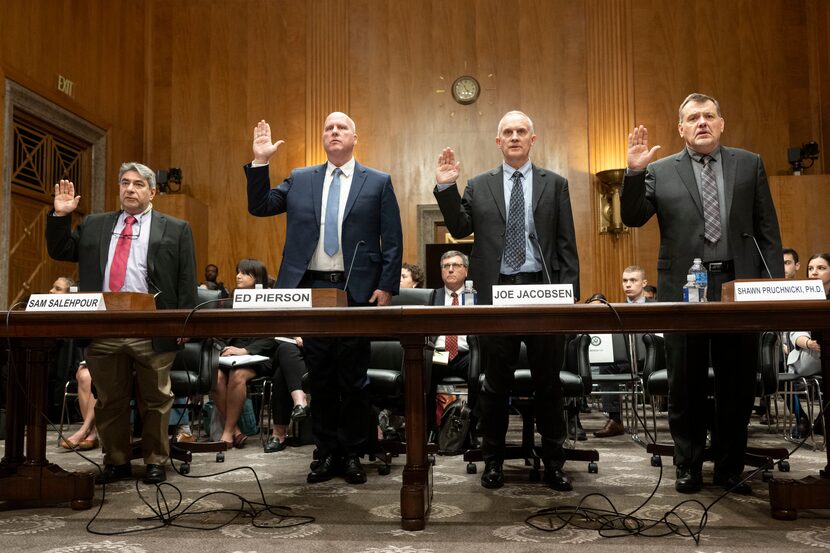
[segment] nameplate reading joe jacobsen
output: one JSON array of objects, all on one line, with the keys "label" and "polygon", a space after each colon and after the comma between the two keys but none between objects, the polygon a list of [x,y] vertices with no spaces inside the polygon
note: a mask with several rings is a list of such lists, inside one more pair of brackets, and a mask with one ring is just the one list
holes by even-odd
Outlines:
[{"label": "nameplate reading joe jacobsen", "polygon": [[759,281],[734,282],[734,301],[784,301],[807,300],[824,300],[825,296],[823,286],[820,280],[790,280],[786,281],[780,280],[763,280]]},{"label": "nameplate reading joe jacobsen", "polygon": [[26,308],[27,311],[87,311],[106,310],[106,308],[102,293],[70,293],[68,294],[32,294],[29,299]]},{"label": "nameplate reading joe jacobsen", "polygon": [[493,285],[493,306],[529,305],[574,304],[574,297],[573,286],[569,284],[531,284],[527,285]]},{"label": "nameplate reading joe jacobsen", "polygon": [[312,307],[312,296],[311,289],[238,289],[234,291],[233,306],[234,309],[271,309],[294,308],[308,308]]}]

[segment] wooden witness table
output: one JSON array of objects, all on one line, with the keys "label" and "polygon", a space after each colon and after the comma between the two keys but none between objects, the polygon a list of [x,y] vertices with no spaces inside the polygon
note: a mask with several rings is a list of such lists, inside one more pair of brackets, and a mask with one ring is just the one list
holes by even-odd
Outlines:
[{"label": "wooden witness table", "polygon": [[[797,302],[677,304],[673,303],[614,304],[622,324],[605,305],[578,305],[507,307],[479,306],[462,308],[452,307],[320,308],[270,311],[216,309],[193,312],[176,310],[67,313],[11,312],[0,330],[0,337],[11,339],[13,363],[10,372],[6,454],[0,466],[0,500],[20,501],[34,499],[56,502],[71,501],[74,508],[90,507],[92,497],[92,478],[65,472],[45,459],[46,426],[40,414],[46,395],[46,350],[56,338],[186,336],[190,337],[299,335],[304,336],[386,336],[399,338],[405,349],[406,370],[410,376],[421,374],[424,336],[446,334],[512,334],[648,332],[755,332],[811,329],[825,351],[830,351],[830,301]],[[431,496],[429,466],[427,458],[423,378],[405,379],[407,453],[401,492],[401,525],[406,530],[423,530]],[[770,484],[773,516],[793,519],[800,508],[830,508],[830,448],[828,462],[818,477],[802,481],[775,480]],[[823,360],[825,397],[830,397],[830,356]],[[24,427],[28,438],[24,452]],[[26,388],[28,398],[19,392]]]}]

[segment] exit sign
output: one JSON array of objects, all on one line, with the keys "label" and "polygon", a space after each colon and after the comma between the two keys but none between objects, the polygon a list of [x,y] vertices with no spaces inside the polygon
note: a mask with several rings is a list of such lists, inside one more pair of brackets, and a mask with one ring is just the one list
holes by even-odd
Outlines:
[{"label": "exit sign", "polygon": [[58,75],[58,85],[57,87],[59,91],[71,97],[73,96],[74,88],[74,82],[68,79],[61,75]]}]

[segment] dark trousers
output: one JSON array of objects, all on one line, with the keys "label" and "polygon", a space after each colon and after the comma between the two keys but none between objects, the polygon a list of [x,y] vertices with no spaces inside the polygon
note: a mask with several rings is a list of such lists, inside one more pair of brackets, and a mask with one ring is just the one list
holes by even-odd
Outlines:
[{"label": "dark trousers", "polygon": [[[370,359],[370,342],[368,338],[304,338],[304,356],[310,380],[312,428],[319,456],[334,455],[357,455],[363,452],[368,438],[369,419],[371,408],[368,392],[367,370]],[[303,278],[299,287],[322,288],[343,288],[343,282],[333,283]]]},{"label": "dark trousers", "polygon": [[564,335],[529,335],[525,336],[481,336],[480,341],[485,368],[485,379],[478,399],[479,423],[479,432],[482,438],[482,453],[485,461],[503,459],[506,433],[508,425],[508,402],[515,371],[518,366],[521,341],[526,344],[529,365],[532,375],[534,394],[533,406],[537,430],[542,438],[542,455],[547,468],[560,468],[564,463],[564,452],[562,448],[566,435],[561,384],[559,378],[559,372],[564,360]]},{"label": "dark trousers", "polygon": [[286,425],[290,423],[293,404],[291,392],[302,389],[302,379],[307,370],[301,349],[297,345],[286,342],[280,342],[274,356],[274,364],[276,368],[272,377],[273,389],[272,404],[274,423],[278,425]]}]

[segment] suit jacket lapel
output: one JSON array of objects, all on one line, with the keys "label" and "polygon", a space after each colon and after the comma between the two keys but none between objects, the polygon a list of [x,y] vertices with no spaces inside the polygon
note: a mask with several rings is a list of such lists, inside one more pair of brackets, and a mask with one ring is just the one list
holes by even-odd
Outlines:
[{"label": "suit jacket lapel", "polygon": [[503,170],[501,166],[490,171],[486,181],[491,194],[492,194],[496,205],[503,221],[506,222],[506,209],[504,195]]},{"label": "suit jacket lapel", "polygon": [[147,257],[147,269],[148,277],[156,272],[154,263],[157,256],[157,252],[166,228],[167,218],[162,214],[153,210],[151,219],[150,232]]},{"label": "suit jacket lapel", "polygon": [[532,208],[534,215],[540,199],[548,183],[547,180],[547,172],[544,170],[532,165],[533,182],[532,184],[533,188],[532,193]]},{"label": "suit jacket lapel", "polygon": [[703,216],[703,209],[698,186],[691,165],[694,161],[688,153],[685,147],[675,158],[675,167],[683,183],[687,189],[691,197],[701,216]]},{"label": "suit jacket lapel", "polygon": [[322,194],[327,163],[315,168],[312,174],[312,187],[311,185],[313,207],[315,211],[315,219],[318,223],[322,223],[321,218]]},{"label": "suit jacket lapel", "polygon": [[106,267],[109,257],[109,251],[112,240],[113,233],[119,216],[121,212],[119,211],[107,214],[107,216],[104,220],[101,235],[101,247],[99,247],[99,256],[100,272],[103,277],[105,275]]},{"label": "suit jacket lapel", "polygon": [[721,146],[721,155],[724,184],[724,190],[727,218],[731,212],[731,208],[735,187],[737,168],[737,161],[733,151],[725,147]]},{"label": "suit jacket lapel", "polygon": [[355,161],[354,172],[348,196],[343,215],[343,221],[347,217],[353,206],[362,188],[366,181],[367,175],[367,169]]}]

